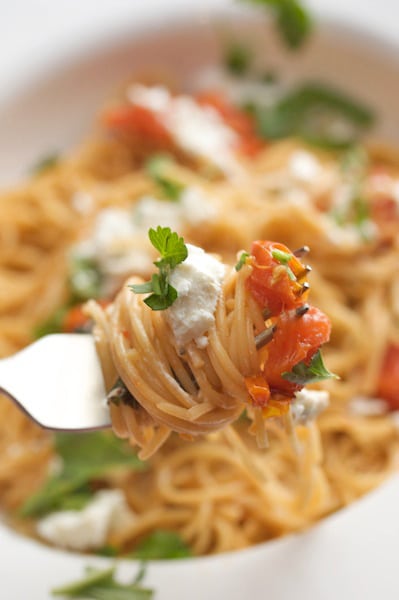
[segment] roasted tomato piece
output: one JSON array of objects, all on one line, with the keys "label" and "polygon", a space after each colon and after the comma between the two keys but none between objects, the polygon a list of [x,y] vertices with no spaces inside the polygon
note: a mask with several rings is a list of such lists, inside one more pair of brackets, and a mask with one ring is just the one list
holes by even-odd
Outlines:
[{"label": "roasted tomato piece", "polygon": [[268,383],[272,394],[284,394],[291,395],[302,387],[282,378],[282,373],[291,371],[294,366],[302,361],[308,364],[321,345],[329,340],[331,329],[331,322],[324,313],[315,307],[310,307],[307,313],[300,317],[296,316],[295,312],[283,313],[276,321],[276,331],[271,342],[261,350],[261,355],[263,376]]},{"label": "roasted tomato piece", "polygon": [[238,150],[244,154],[249,156],[253,156],[262,149],[265,145],[264,141],[259,138],[256,133],[254,123],[252,117],[242,110],[232,105],[220,92],[203,92],[197,95],[196,99],[199,104],[207,106],[212,106],[219,114],[227,125],[237,133],[240,139]]},{"label": "roasted tomato piece", "polygon": [[134,136],[148,140],[160,148],[165,148],[170,147],[173,143],[170,133],[153,112],[147,108],[139,105],[128,105],[108,110],[103,117],[103,122],[108,129],[117,133]]},{"label": "roasted tomato piece", "polygon": [[377,395],[386,401],[392,410],[399,410],[399,346],[395,345],[390,345],[386,351],[380,375],[377,391]]},{"label": "roasted tomato piece", "polygon": [[292,253],[285,245],[267,241],[256,241],[252,244],[251,253],[253,260],[253,270],[247,280],[247,286],[250,292],[262,309],[268,310],[271,315],[276,315],[283,311],[299,306],[306,299],[307,293],[302,294],[307,272],[305,266]]}]

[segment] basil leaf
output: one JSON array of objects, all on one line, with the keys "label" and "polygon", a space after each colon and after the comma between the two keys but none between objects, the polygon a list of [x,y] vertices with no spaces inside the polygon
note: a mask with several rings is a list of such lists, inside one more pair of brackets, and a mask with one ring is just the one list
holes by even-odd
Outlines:
[{"label": "basil leaf", "polygon": [[90,568],[86,570],[86,576],[75,582],[52,590],[52,596],[62,596],[65,598],[81,598],[97,600],[150,600],[153,596],[153,590],[141,587],[139,582],[136,577],[133,583],[127,584],[120,584],[115,579],[115,566],[104,570],[99,570]]},{"label": "basil leaf", "polygon": [[58,153],[54,152],[44,156],[33,165],[30,170],[31,174],[35,175],[36,174],[40,174],[53,168],[59,163],[60,157]]},{"label": "basil leaf", "polygon": [[314,83],[307,83],[292,91],[270,108],[255,108],[254,113],[259,133],[267,139],[278,139],[284,137],[297,136],[312,144],[332,149],[342,149],[350,147],[359,135],[373,124],[374,116],[371,110],[365,106],[353,100],[345,94],[335,89],[325,85]]},{"label": "basil leaf", "polygon": [[44,486],[24,503],[20,511],[22,517],[37,517],[55,511],[72,509],[77,510],[83,508],[90,500],[92,496],[90,482],[103,476],[109,472],[119,468],[140,469],[146,467],[131,450],[130,446],[110,433],[100,431],[76,434],[60,433],[55,434],[55,449],[63,464],[61,473],[48,479]]},{"label": "basil leaf", "polygon": [[33,331],[33,335],[36,340],[47,335],[61,332],[64,319],[68,311],[68,307],[63,307],[56,310],[52,316],[42,323],[37,326]]},{"label": "basil leaf", "polygon": [[252,53],[250,49],[246,46],[238,43],[233,43],[228,49],[226,53],[224,62],[227,70],[232,74],[236,76],[241,76],[245,74],[249,69],[252,57]]},{"label": "basil leaf", "polygon": [[310,15],[298,0],[244,0],[250,3],[262,6],[272,11],[274,17],[281,37],[289,49],[294,49],[300,47],[305,41],[311,32],[313,25]]},{"label": "basil leaf", "polygon": [[75,303],[87,300],[93,298],[97,298],[101,296],[102,280],[103,279],[98,266],[96,260],[85,257],[72,257],[70,267],[70,272],[68,281],[72,297],[71,302]]},{"label": "basil leaf", "polygon": [[159,530],[152,533],[139,544],[133,553],[133,557],[144,560],[169,559],[175,559],[188,558],[192,556],[192,553],[190,549],[178,533],[166,530]]},{"label": "basil leaf", "polygon": [[320,350],[318,350],[312,358],[309,364],[306,364],[303,360],[295,365],[290,372],[284,372],[281,374],[282,378],[294,384],[301,386],[331,378],[338,378],[338,376],[332,373],[325,367]]},{"label": "basil leaf", "polygon": [[178,201],[185,187],[185,185],[167,175],[167,168],[172,162],[171,158],[166,155],[155,155],[148,160],[146,166],[147,171],[150,176],[160,188],[166,198],[172,201]]}]

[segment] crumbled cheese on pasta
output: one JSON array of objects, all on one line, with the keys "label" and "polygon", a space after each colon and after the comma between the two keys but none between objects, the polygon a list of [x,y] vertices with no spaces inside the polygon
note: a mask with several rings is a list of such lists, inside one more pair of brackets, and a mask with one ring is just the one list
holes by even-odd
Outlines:
[{"label": "crumbled cheese on pasta", "polygon": [[153,87],[147,87],[140,84],[134,84],[128,90],[127,95],[132,104],[141,105],[153,111],[159,120],[173,137],[177,145],[183,149],[207,162],[213,163],[224,172],[228,174],[234,174],[242,170],[234,155],[234,149],[237,145],[238,137],[235,131],[227,125],[217,111],[212,106],[201,106],[192,97],[184,95],[172,96],[167,89],[159,86]]},{"label": "crumbled cheese on pasta", "polygon": [[224,265],[218,260],[197,247],[187,244],[188,254],[187,259],[173,270],[170,277],[170,283],[178,291],[178,298],[167,311],[168,319],[178,344],[181,348],[194,339],[199,347],[205,347],[208,339],[204,335],[215,322],[215,309],[221,292],[225,269]]},{"label": "crumbled cheese on pasta", "polygon": [[62,511],[53,513],[39,520],[37,524],[37,532],[45,540],[57,546],[79,551],[98,548],[104,545],[110,530],[123,516],[132,520],[134,516],[128,507],[123,493],[119,490],[105,490],[96,493],[90,503],[83,509],[79,511]]},{"label": "crumbled cheese on pasta", "polygon": [[[169,227],[175,231],[181,231],[186,227],[196,227],[214,218],[217,212],[205,193],[198,186],[187,186],[182,192],[179,200],[172,202],[165,200],[161,200],[151,196],[145,196],[139,199],[133,210],[118,208],[108,208],[101,211],[96,218],[90,238],[78,243],[73,249],[73,254],[79,258],[94,259],[103,278],[102,291],[105,295],[112,294],[130,274],[134,274],[147,277],[153,269],[153,262],[156,257],[153,249],[148,239],[148,228],[160,226]],[[78,277],[87,277],[87,272],[78,273]]]},{"label": "crumbled cheese on pasta", "polygon": [[348,408],[351,413],[357,416],[380,416],[386,414],[388,411],[388,407],[387,403],[383,400],[378,398],[373,398],[369,397],[357,396],[350,400]]},{"label": "crumbled cheese on pasta", "polygon": [[289,172],[292,176],[300,181],[311,182],[319,176],[323,169],[317,157],[306,151],[298,150],[290,156],[288,167]]},{"label": "crumbled cheese on pasta", "polygon": [[293,418],[296,423],[305,424],[309,421],[313,420],[322,412],[326,409],[329,403],[329,393],[324,390],[310,390],[305,387],[302,390],[295,392],[295,398],[292,403],[291,408]]},{"label": "crumbled cheese on pasta", "polygon": [[207,197],[198,186],[189,186],[184,188],[178,201],[171,202],[157,199],[151,196],[146,196],[140,199],[135,208],[134,215],[134,221],[137,227],[146,232],[152,227],[169,227],[174,231],[180,231],[185,225],[196,226],[212,219],[216,214],[216,209],[212,206]]}]

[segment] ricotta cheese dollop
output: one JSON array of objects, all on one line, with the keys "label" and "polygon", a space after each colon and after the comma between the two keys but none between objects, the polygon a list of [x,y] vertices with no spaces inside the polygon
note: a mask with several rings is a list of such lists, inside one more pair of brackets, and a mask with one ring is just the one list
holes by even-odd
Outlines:
[{"label": "ricotta cheese dollop", "polygon": [[199,347],[205,347],[208,342],[207,338],[204,334],[215,323],[215,311],[218,299],[221,292],[225,268],[221,262],[209,254],[205,253],[201,248],[187,244],[188,256],[185,261],[178,265],[170,275],[170,284],[178,291],[178,298],[167,311],[168,320],[178,344],[181,348],[194,339]]},{"label": "ricotta cheese dollop", "polygon": [[322,412],[326,409],[329,403],[329,393],[324,390],[312,390],[305,387],[302,390],[295,392],[295,398],[291,406],[293,418],[296,423],[305,424],[309,421],[313,420]]},{"label": "ricotta cheese dollop", "polygon": [[96,493],[90,503],[81,510],[72,510],[55,512],[39,520],[36,527],[39,535],[44,539],[57,546],[77,551],[99,548],[105,544],[108,532],[123,518],[127,519],[133,519],[134,515],[128,507],[123,493],[119,490],[104,490]]}]

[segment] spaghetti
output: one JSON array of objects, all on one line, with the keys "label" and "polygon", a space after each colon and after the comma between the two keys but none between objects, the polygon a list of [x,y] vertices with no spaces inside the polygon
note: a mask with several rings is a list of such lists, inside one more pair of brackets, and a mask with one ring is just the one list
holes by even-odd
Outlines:
[{"label": "spaghetti", "polygon": [[[164,444],[148,461],[148,469],[139,473],[124,469],[93,480],[92,487],[121,489],[131,512],[130,524],[109,529],[105,542],[121,553],[129,551],[146,535],[158,529],[176,530],[198,555],[242,548],[298,529],[343,506],[380,484],[397,466],[397,430],[389,411],[399,407],[396,365],[399,345],[398,206],[399,159],[391,148],[371,147],[354,155],[311,148],[296,139],[264,144],[244,119],[235,134],[229,156],[238,167],[234,175],[169,139],[166,148],[171,159],[162,175],[188,189],[198,189],[214,211],[200,226],[183,219],[178,227],[185,240],[220,255],[226,264],[235,265],[237,252],[250,247],[252,240],[277,239],[292,249],[311,243],[312,303],[331,317],[333,337],[325,350],[326,364],[341,377],[318,385],[330,392],[331,406],[312,424],[295,428],[303,451],[296,454],[285,431],[269,418],[264,425],[271,442],[267,451],[259,449],[247,430],[250,423],[240,420],[235,425],[188,442],[168,433],[180,417],[175,413],[156,422],[151,411],[138,410],[134,439],[149,453]],[[101,129],[74,154],[0,198],[0,355],[8,355],[32,340],[36,326],[70,300],[71,252],[91,235],[103,210],[134,211],[146,196],[159,199],[159,184],[145,167],[146,158],[161,149],[152,135],[153,118],[149,127],[133,132]],[[15,512],[42,484],[54,462],[53,437],[26,420],[5,398],[0,398],[0,503],[17,527],[37,536],[35,521],[22,521]],[[169,339],[162,336],[167,324],[150,311],[144,313],[142,298],[124,288],[109,310],[92,304],[90,309],[101,341],[101,361],[110,368],[104,375],[110,388],[124,368],[124,355],[140,343],[142,352],[149,350],[146,342],[130,337],[133,326],[125,306],[135,304],[146,332],[156,327],[159,334],[156,352],[171,353]],[[238,314],[230,306],[251,267],[245,264],[242,270],[224,280],[225,307],[220,302],[216,311],[220,331],[232,334]],[[266,325],[259,308],[252,300],[247,310],[252,334],[236,333],[243,350],[231,362],[253,356],[253,330]],[[113,421],[120,434],[126,437],[126,422],[115,405]],[[172,381],[168,407],[175,407],[183,392]],[[231,405],[209,411],[227,410],[228,421],[236,418],[243,404]],[[116,339],[112,324],[129,331],[127,337]],[[151,250],[135,235],[135,242],[154,260]],[[370,399],[384,400],[375,411]],[[138,274],[145,279],[152,273],[144,269]],[[361,412],[355,403],[366,398]],[[196,383],[201,382],[201,372],[195,372]]]}]

